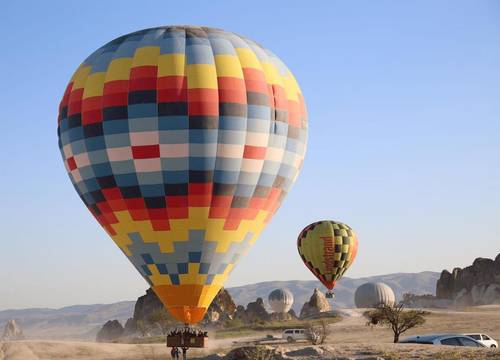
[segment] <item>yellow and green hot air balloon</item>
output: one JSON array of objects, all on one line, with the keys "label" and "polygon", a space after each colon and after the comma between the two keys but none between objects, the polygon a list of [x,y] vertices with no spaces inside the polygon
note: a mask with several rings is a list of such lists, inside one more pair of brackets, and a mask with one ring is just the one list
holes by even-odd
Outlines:
[{"label": "yellow and green hot air balloon", "polygon": [[332,289],[352,263],[357,253],[358,245],[358,241],[354,232],[349,226],[335,221],[326,220],[313,223],[302,230],[298,238],[297,245],[299,254],[305,264],[314,275],[328,288],[327,297],[333,297]]},{"label": "yellow and green hot air balloon", "polygon": [[276,55],[251,40],[223,30],[190,26],[166,26],[138,31],[113,40],[90,55],[78,68],[69,82],[60,105],[58,124],[59,145],[67,171],[78,194],[93,215],[145,279],[172,314],[182,323],[193,324],[202,319],[208,307],[239,259],[248,250],[282,202],[298,175],[306,150],[307,120],[304,99],[294,76]]}]

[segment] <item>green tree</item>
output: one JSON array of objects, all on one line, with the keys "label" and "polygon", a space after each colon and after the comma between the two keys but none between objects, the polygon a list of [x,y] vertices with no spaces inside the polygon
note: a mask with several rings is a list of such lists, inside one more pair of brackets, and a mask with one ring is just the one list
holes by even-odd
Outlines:
[{"label": "green tree", "polygon": [[393,340],[394,343],[398,343],[400,335],[409,329],[421,325],[425,323],[425,316],[429,313],[421,310],[405,310],[405,302],[400,302],[402,303],[393,306],[382,304],[373,310],[368,311],[363,314],[369,319],[366,325],[376,325],[387,326],[392,330],[394,335]]}]

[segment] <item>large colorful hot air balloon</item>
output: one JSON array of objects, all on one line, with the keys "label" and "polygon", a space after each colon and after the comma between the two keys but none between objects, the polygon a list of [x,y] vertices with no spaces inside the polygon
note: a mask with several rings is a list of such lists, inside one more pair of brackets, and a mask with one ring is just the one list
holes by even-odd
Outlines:
[{"label": "large colorful hot air balloon", "polygon": [[69,82],[60,106],[58,125],[59,144],[65,165],[74,186],[86,206],[150,285],[172,314],[183,323],[191,324],[199,321],[240,257],[248,250],[282,202],[298,175],[306,149],[307,119],[303,97],[295,78],[279,58],[253,41],[229,32],[205,27],[169,26],[143,30],[120,37],[99,48],[80,65]]},{"label": "large colorful hot air balloon", "polygon": [[328,288],[327,297],[333,297],[332,289],[352,263],[356,255],[358,247],[358,240],[353,230],[348,226],[339,222],[326,220],[313,223],[302,230],[298,238],[298,252],[305,264],[316,277]]}]

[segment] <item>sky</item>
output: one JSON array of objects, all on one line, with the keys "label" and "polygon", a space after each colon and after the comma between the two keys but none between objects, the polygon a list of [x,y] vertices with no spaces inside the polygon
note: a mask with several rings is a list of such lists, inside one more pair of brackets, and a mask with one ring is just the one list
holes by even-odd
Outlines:
[{"label": "sky", "polygon": [[359,238],[359,254],[346,276],[357,277],[399,272],[439,271],[469,265],[477,257],[494,257],[500,252],[500,2],[496,0],[348,1],[133,1],[87,1],[83,2],[59,1],[10,1],[3,4],[0,19],[1,38],[0,125],[3,134],[0,151],[0,223],[0,308],[50,307],[131,300],[143,294],[147,284],[93,218],[75,193],[64,168],[57,144],[57,109],[64,90],[74,70],[91,52],[116,37],[140,29],[162,25],[187,24],[210,26],[230,30],[255,40],[279,55],[293,72],[304,92],[309,114],[309,143],[303,170],[285,202],[247,256],[240,261],[226,284],[232,286],[271,280],[314,279],[297,255],[296,238],[302,227],[321,218],[345,222],[355,229]]}]

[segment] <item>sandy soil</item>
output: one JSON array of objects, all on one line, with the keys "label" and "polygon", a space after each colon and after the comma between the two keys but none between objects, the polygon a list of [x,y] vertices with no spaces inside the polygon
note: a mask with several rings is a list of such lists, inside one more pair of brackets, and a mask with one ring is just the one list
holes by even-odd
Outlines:
[{"label": "sandy soil", "polygon": [[164,346],[152,345],[102,344],[93,343],[73,342],[37,341],[22,341],[18,342],[8,342],[0,344],[0,360],[38,360],[45,359],[49,360],[64,359],[86,359],[104,360],[121,359],[125,360],[140,359],[156,359],[166,358],[167,354],[167,350]]},{"label": "sandy soil", "polygon": [[[331,325],[331,333],[326,343],[322,346],[296,345],[283,345],[270,349],[286,358],[298,360],[307,359],[378,359],[392,359],[396,360],[409,359],[493,359],[500,359],[499,350],[475,349],[422,345],[392,344],[392,335],[389,330],[376,327],[365,326],[366,320],[360,316],[361,311],[350,311],[350,316],[339,322]],[[0,342],[0,360],[61,360],[65,359],[86,360],[146,360],[169,359],[168,349],[162,344],[146,344],[142,345],[44,341]],[[455,310],[432,310],[425,325],[409,331],[407,335],[443,332],[484,332],[500,340],[500,306],[489,306]],[[217,359],[222,358],[214,354],[227,353],[235,340],[241,341],[245,339],[210,340],[211,348],[203,350],[190,350],[191,357]]]},{"label": "sandy soil", "polygon": [[[500,341],[500,306],[482,306],[457,310],[438,310],[426,309],[431,313],[426,318],[426,323],[422,326],[407,331],[402,337],[422,334],[445,333],[483,332]],[[331,325],[332,332],[327,343],[333,344],[356,343],[370,343],[391,342],[393,336],[391,331],[385,328],[365,326],[366,319],[361,316],[363,310],[352,310],[357,312],[357,314]]]}]

